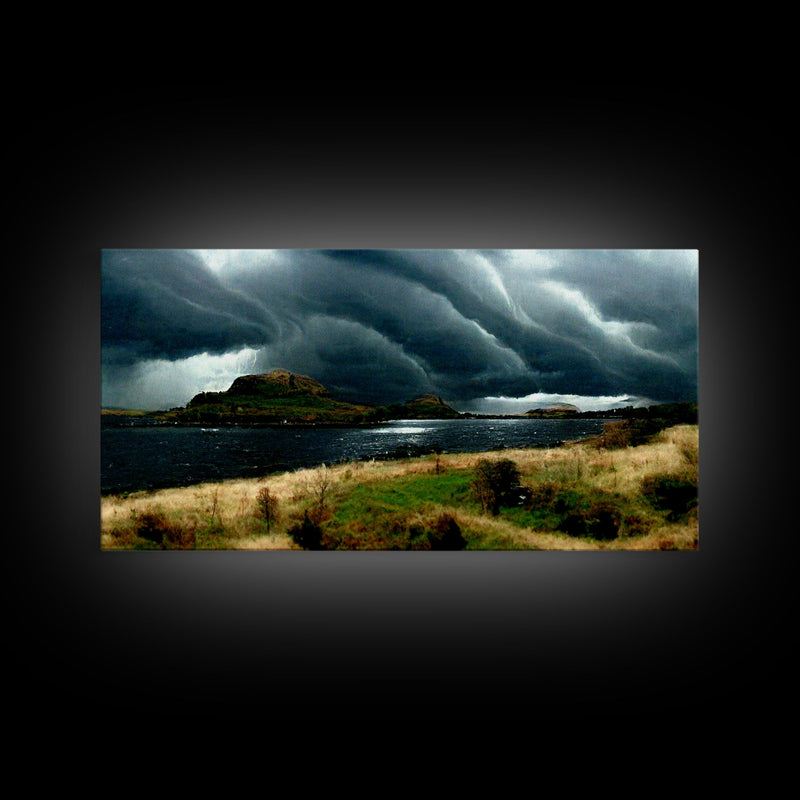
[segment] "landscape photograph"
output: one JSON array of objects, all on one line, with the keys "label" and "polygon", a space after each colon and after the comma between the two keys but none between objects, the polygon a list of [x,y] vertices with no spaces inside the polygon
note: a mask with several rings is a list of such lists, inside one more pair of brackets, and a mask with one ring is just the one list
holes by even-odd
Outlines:
[{"label": "landscape photograph", "polygon": [[101,494],[100,548],[107,551],[173,550],[310,551],[691,551],[699,549],[698,250],[536,250],[108,249],[101,251]]}]

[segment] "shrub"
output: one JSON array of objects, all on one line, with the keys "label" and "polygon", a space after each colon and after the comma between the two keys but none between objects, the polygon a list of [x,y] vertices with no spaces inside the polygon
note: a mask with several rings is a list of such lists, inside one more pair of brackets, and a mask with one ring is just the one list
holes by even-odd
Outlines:
[{"label": "shrub", "polygon": [[134,517],[134,533],[138,536],[157,545],[162,549],[191,549],[195,547],[195,532],[193,528],[186,528],[168,521],[165,515],[159,511],[150,509]]},{"label": "shrub", "polygon": [[625,536],[643,536],[649,532],[651,525],[647,519],[637,514],[630,514],[624,517],[622,524],[623,532]]},{"label": "shrub", "polygon": [[323,549],[322,539],[323,533],[321,527],[310,519],[306,510],[303,520],[289,528],[287,533],[297,545],[306,550],[319,550]]},{"label": "shrub", "polygon": [[[444,512],[434,520],[422,520],[406,526],[403,535],[404,543],[402,549],[414,550],[426,550],[449,551],[465,549],[467,543],[456,520],[450,513]],[[397,546],[393,549],[401,549]]]},{"label": "shrub", "polygon": [[145,511],[134,518],[134,531],[137,536],[160,545],[163,540],[164,534],[168,526],[167,520],[162,513],[154,511]]},{"label": "shrub", "polygon": [[597,449],[617,449],[627,447],[630,443],[629,430],[624,422],[615,421],[603,424],[602,432],[597,441]]},{"label": "shrub", "polygon": [[618,449],[643,444],[649,441],[666,426],[666,422],[659,418],[648,418],[644,419],[633,419],[604,423],[601,435],[597,440],[597,449]]},{"label": "shrub", "polygon": [[196,544],[196,536],[194,528],[187,528],[177,525],[173,525],[168,528],[164,538],[164,545],[165,549],[194,549]]},{"label": "shrub", "polygon": [[619,533],[620,517],[618,510],[610,503],[606,501],[599,501],[592,503],[587,509],[577,509],[566,515],[558,527],[570,536],[579,537],[589,537],[599,540],[609,540],[617,538]]},{"label": "shrub", "polygon": [[448,513],[443,513],[437,518],[432,530],[428,531],[427,536],[431,550],[463,550],[467,543],[454,517]]},{"label": "shrub", "polygon": [[666,511],[668,520],[675,521],[686,515],[698,505],[698,482],[674,475],[665,474],[646,477],[642,482],[642,493],[652,506],[661,511]]},{"label": "shrub", "polygon": [[497,461],[491,461],[487,459],[481,459],[476,466],[475,475],[471,484],[475,496],[484,511],[488,511],[493,515],[497,515],[501,506],[508,505],[518,505],[523,492],[519,482],[520,478],[520,473],[516,464],[508,458]]},{"label": "shrub", "polygon": [[466,548],[467,542],[455,518],[449,513],[442,513],[437,516],[408,515],[405,511],[391,511],[350,521],[345,526],[326,531],[322,536],[322,547],[326,549],[353,550],[390,550],[397,551],[462,550]]},{"label": "shrub", "polygon": [[554,507],[559,495],[559,487],[556,483],[549,481],[544,481],[537,484],[527,491],[526,507],[531,508],[538,508],[549,509]]},{"label": "shrub", "polygon": [[[353,520],[341,529],[325,532],[323,539],[323,546],[327,549],[352,550],[402,550],[409,549],[409,533],[399,518],[388,516],[386,518]],[[409,532],[413,535],[415,531]]]}]

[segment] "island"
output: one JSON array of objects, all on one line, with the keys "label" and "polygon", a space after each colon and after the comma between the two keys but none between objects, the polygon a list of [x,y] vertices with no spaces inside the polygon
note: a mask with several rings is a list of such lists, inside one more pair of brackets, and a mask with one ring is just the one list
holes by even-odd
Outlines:
[{"label": "island", "polygon": [[312,378],[282,369],[275,369],[267,373],[244,375],[236,378],[227,390],[216,392],[201,392],[190,399],[186,406],[150,412],[102,409],[108,424],[115,422],[163,424],[240,425],[351,425],[372,424],[394,419],[455,419],[462,416],[440,397],[433,394],[426,394],[403,403],[386,406],[373,406],[366,403],[341,400],[332,395],[328,388]]}]

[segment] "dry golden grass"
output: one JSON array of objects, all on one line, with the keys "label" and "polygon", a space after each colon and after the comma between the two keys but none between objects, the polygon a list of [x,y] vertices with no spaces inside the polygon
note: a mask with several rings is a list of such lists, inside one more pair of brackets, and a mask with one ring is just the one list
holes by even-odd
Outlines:
[{"label": "dry golden grass", "polygon": [[[317,501],[322,488],[329,498],[343,495],[350,487],[384,483],[399,478],[431,473],[435,462],[433,456],[393,461],[367,461],[292,471],[257,479],[232,480],[101,499],[101,548],[106,549],[126,549],[135,545],[135,518],[149,511],[159,512],[173,523],[197,532],[197,547],[252,550],[297,549],[286,529]],[[667,474],[698,480],[698,425],[681,425],[663,431],[649,444],[612,450],[598,449],[593,441],[584,441],[550,449],[510,449],[495,453],[443,454],[438,458],[444,470],[471,470],[484,458],[512,459],[519,469],[523,485],[532,486],[547,480],[583,492],[596,490],[634,499],[638,496],[643,478]],[[502,542],[510,549],[591,550],[621,550],[696,549],[698,539],[697,513],[670,525],[660,518],[639,536],[624,536],[603,542],[517,526],[501,516],[494,517],[470,508],[442,506],[437,510],[455,515],[465,536],[476,541]],[[277,501],[280,517],[267,532],[266,523],[256,514],[256,496],[265,484]],[[429,518],[432,508],[424,509]]]},{"label": "dry golden grass", "polygon": [[520,528],[502,517],[492,517],[483,513],[467,512],[460,509],[453,512],[466,535],[476,537],[490,541],[503,543],[503,549],[534,550],[598,550],[596,543],[566,535]]}]

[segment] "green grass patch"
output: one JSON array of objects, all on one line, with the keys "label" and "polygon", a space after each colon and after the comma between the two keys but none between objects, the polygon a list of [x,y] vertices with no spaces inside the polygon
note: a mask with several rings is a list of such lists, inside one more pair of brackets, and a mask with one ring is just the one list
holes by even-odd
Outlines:
[{"label": "green grass patch", "polygon": [[394,478],[390,481],[373,481],[361,484],[350,483],[339,486],[330,498],[328,519],[324,523],[323,546],[329,549],[384,549],[388,550],[429,549],[462,549],[466,544],[457,521],[446,512],[447,508],[473,506],[470,489],[471,473],[465,470],[449,470],[440,474],[426,473]]},{"label": "green grass patch", "polygon": [[[645,534],[661,516],[647,498],[638,493],[630,496],[604,491],[581,481],[536,480],[522,483],[514,494],[516,505],[501,505],[495,514],[486,508],[475,485],[475,469],[449,469],[440,474],[422,473],[359,484],[351,483],[340,484],[330,498],[330,514],[324,525],[323,547],[352,549],[411,549],[427,547],[438,514],[464,512],[498,518],[521,530],[583,538],[600,542]],[[466,526],[460,531],[467,549],[502,549],[515,547],[513,539],[501,534],[487,542],[485,532],[477,533]]]},{"label": "green grass patch", "polygon": [[389,513],[411,513],[431,506],[452,506],[475,505],[471,499],[470,482],[473,476],[467,470],[450,470],[441,474],[421,474],[395,478],[388,482],[373,482],[351,486],[343,490],[339,489],[333,499],[336,519],[344,523],[363,516],[365,512],[373,516],[379,516]]}]

